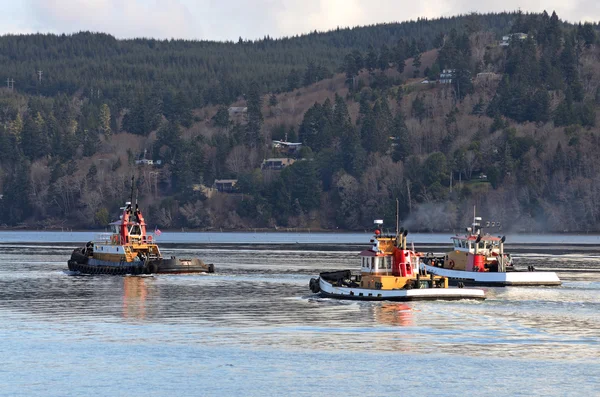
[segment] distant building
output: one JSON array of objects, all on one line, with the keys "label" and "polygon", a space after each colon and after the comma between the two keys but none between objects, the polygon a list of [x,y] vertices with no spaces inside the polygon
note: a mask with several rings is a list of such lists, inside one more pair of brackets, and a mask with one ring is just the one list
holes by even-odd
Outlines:
[{"label": "distant building", "polygon": [[232,117],[233,117],[245,114],[247,113],[247,107],[229,107],[228,110],[229,116]]},{"label": "distant building", "polygon": [[455,69],[443,69],[441,73],[440,74],[439,82],[442,84],[451,84],[456,71]]},{"label": "distant building", "polygon": [[238,180],[236,179],[224,179],[218,180],[218,179],[214,181],[214,187],[218,192],[225,193],[230,193],[235,191],[235,184],[236,186]]},{"label": "distant building", "polygon": [[138,165],[160,165],[162,164],[162,160],[156,160],[148,159],[146,158],[147,152],[146,148],[143,153],[143,154],[142,158],[135,161],[135,164]]},{"label": "distant building", "polygon": [[261,169],[266,170],[280,170],[288,166],[293,164],[296,160],[295,159],[285,158],[270,158],[272,159],[268,159],[264,160],[261,166]]},{"label": "distant building", "polygon": [[136,165],[160,165],[162,164],[162,160],[143,159],[140,159],[135,161]]},{"label": "distant building", "polygon": [[505,46],[505,47],[510,45],[510,41],[511,39],[516,40],[523,40],[527,39],[528,35],[524,33],[514,33],[507,35],[503,36],[501,41],[500,42],[500,46]]},{"label": "distant building", "polygon": [[273,140],[272,143],[272,148],[277,149],[282,153],[293,154],[297,153],[301,148],[302,147],[302,143],[287,142],[286,140],[281,141],[277,140]]},{"label": "distant building", "polygon": [[497,80],[501,78],[502,77],[500,74],[492,72],[481,72],[476,74],[476,80]]}]

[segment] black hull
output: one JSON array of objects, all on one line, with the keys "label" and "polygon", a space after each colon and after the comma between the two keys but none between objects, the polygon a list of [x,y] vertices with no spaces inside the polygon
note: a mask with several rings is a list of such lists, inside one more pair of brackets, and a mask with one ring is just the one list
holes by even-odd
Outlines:
[{"label": "black hull", "polygon": [[480,299],[484,299],[470,296],[446,296],[442,297],[436,296],[416,296],[418,297],[406,296],[393,297],[357,296],[332,294],[322,291],[318,293],[320,297],[334,299],[344,300],[367,301],[389,301],[398,302],[421,301],[448,300]]},{"label": "black hull", "polygon": [[206,264],[202,261],[198,259],[181,259],[173,257],[169,259],[164,259],[130,262],[119,262],[105,261],[89,257],[81,254],[81,250],[75,250],[72,254],[71,258],[68,262],[68,267],[70,271],[77,272],[83,274],[129,275],[154,274],[171,274],[194,273],[214,273],[214,266],[211,264]]}]

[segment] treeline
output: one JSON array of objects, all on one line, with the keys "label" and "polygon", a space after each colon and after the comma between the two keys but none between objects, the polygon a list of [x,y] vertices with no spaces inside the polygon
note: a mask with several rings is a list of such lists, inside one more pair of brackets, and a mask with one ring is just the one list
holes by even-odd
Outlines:
[{"label": "treeline", "polygon": [[[100,34],[7,36],[0,38],[0,47],[6,50],[0,60],[15,77],[15,90],[2,89],[0,110],[0,225],[102,227],[131,190],[130,176],[136,174],[136,194],[147,205],[147,217],[163,227],[215,228],[284,227],[363,229],[380,217],[393,224],[396,197],[400,200],[401,217],[414,229],[445,230],[464,226],[474,203],[490,216],[524,230],[596,230],[600,224],[600,210],[593,201],[600,189],[596,179],[597,109],[600,104],[600,72],[597,24],[567,25],[554,14],[523,14],[519,12],[459,17],[345,29],[290,38],[229,43],[141,40],[119,40]],[[260,169],[263,158],[282,155],[270,148],[270,138],[303,142],[295,163],[280,171]],[[436,80],[443,69],[453,70],[451,84],[419,84],[388,77],[400,73],[411,58],[414,74]],[[235,193],[211,196],[203,188],[222,178],[238,179]],[[500,37],[511,32],[528,34],[526,39],[512,38],[507,49],[497,45]],[[139,167],[134,162],[143,156],[162,161],[161,167]],[[228,106],[238,100],[246,107],[240,117],[230,114]],[[421,53],[436,48],[438,58],[422,66]],[[339,85],[330,76],[337,71],[346,73],[346,82]],[[300,121],[291,121],[297,104],[303,103]],[[482,72],[494,78],[482,81],[476,76]],[[44,70],[41,81],[35,70]]]},{"label": "treeline", "polygon": [[[141,93],[162,96],[167,92],[184,94],[195,107],[218,103],[226,104],[234,101],[245,92],[251,81],[257,81],[263,93],[289,90],[323,77],[338,70],[348,50],[366,51],[371,46],[378,47],[383,44],[391,47],[401,39],[415,42],[422,51],[433,48],[440,35],[469,24],[473,16],[456,17],[375,25],[366,27],[338,29],[322,33],[316,32],[300,36],[275,39],[268,37],[255,41],[222,42],[148,39],[118,40],[109,35],[85,32],[69,35],[38,34],[28,35],[7,35],[0,37],[0,65],[3,81],[10,78],[15,80],[15,88],[26,94],[54,96],[60,93],[71,95],[78,93],[91,98],[101,98],[116,110],[128,107]],[[477,15],[475,24],[487,30],[499,33],[506,32],[516,17],[515,13]],[[312,61],[315,70],[308,70]],[[40,80],[38,73],[39,69],[43,72]]]}]

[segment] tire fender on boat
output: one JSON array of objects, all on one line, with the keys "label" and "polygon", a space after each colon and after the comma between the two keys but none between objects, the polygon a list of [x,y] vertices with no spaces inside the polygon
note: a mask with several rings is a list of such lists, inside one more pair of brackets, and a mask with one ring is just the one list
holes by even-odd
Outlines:
[{"label": "tire fender on boat", "polygon": [[309,286],[310,290],[314,293],[316,293],[320,292],[320,290],[319,279],[313,278],[311,278],[309,282]]},{"label": "tire fender on boat", "polygon": [[447,268],[452,269],[455,267],[455,261],[451,259],[448,263],[449,267]]}]

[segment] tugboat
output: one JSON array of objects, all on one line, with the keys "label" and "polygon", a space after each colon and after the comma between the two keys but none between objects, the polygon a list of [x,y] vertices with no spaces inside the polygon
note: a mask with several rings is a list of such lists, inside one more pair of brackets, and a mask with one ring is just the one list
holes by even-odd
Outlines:
[{"label": "tugboat", "polygon": [[429,273],[448,278],[452,284],[459,282],[465,285],[492,286],[554,286],[561,285],[561,281],[555,272],[538,271],[532,266],[522,271],[515,269],[511,255],[504,252],[505,236],[499,237],[483,234],[481,223],[482,218],[476,216],[474,210],[474,219],[471,227],[466,228],[466,234],[461,236],[453,236],[453,250],[442,256],[435,257],[432,253],[422,257],[423,267]]},{"label": "tugboat", "polygon": [[134,275],[162,273],[214,273],[214,264],[206,264],[198,258],[180,259],[175,257],[163,258],[153,236],[147,233],[145,221],[136,201],[134,210],[130,200],[120,209],[124,210],[118,221],[110,223],[111,233],[101,233],[95,241],[90,241],[83,247],[74,250],[68,263],[68,267],[70,271],[86,274]]},{"label": "tugboat", "polygon": [[409,231],[397,230],[396,235],[382,235],[381,228],[383,220],[374,220],[377,226],[371,241],[373,247],[359,253],[361,266],[360,273],[355,274],[350,270],[327,272],[321,272],[318,278],[312,278],[309,283],[309,287],[313,293],[319,293],[322,297],[374,301],[388,300],[395,301],[430,300],[485,299],[484,291],[480,289],[456,288],[448,288],[448,281],[446,277],[428,273],[419,267],[421,254],[406,248],[406,237]]}]

